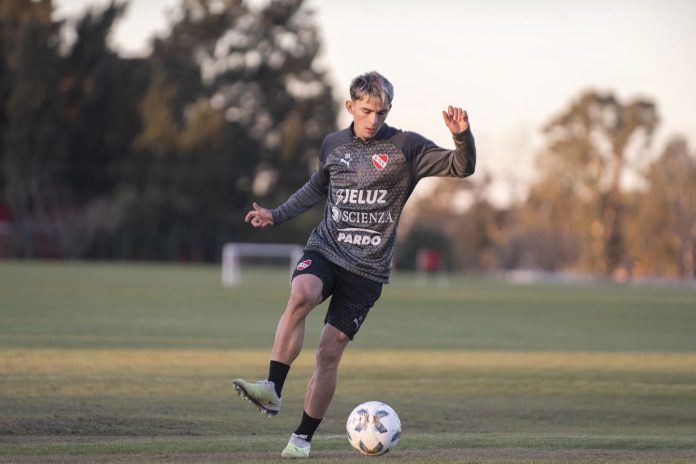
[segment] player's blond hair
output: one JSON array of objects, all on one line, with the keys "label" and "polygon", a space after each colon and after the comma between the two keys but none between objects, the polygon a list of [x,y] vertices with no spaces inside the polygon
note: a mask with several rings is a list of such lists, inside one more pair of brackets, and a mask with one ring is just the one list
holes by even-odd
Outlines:
[{"label": "player's blond hair", "polygon": [[378,100],[382,106],[391,106],[394,95],[394,90],[392,85],[387,78],[375,71],[371,71],[360,75],[354,78],[350,85],[350,98],[355,101],[366,98]]}]

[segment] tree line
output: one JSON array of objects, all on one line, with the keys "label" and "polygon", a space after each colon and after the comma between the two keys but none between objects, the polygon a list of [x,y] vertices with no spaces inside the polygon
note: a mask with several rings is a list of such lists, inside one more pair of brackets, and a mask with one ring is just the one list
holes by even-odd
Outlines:
[{"label": "tree line", "polygon": [[[677,135],[656,151],[653,147],[653,136],[659,123],[659,115],[655,102],[640,98],[624,102],[612,94],[590,90],[583,93],[544,126],[545,147],[536,160],[536,176],[525,197],[504,208],[500,208],[491,203],[486,192],[492,183],[489,175],[476,185],[441,181],[430,196],[420,199],[409,222],[410,235],[452,256],[455,269],[470,271],[488,271],[522,269],[556,272],[566,271],[607,276],[623,281],[634,277],[655,276],[691,279],[695,277],[696,239],[696,155],[690,148],[685,137]],[[459,214],[455,213],[458,194],[469,196],[471,207]],[[417,246],[407,237],[402,237],[406,244],[406,261],[410,260]],[[440,223],[436,230],[422,225]]]},{"label": "tree line", "polygon": [[[123,1],[87,11],[72,25],[53,19],[51,0],[4,0],[0,5],[0,256],[99,259],[219,260],[222,244],[232,241],[302,242],[321,214],[321,206],[281,228],[256,233],[240,220],[253,201],[276,206],[303,184],[317,165],[322,136],[335,129],[337,107],[327,75],[315,64],[322,41],[311,11],[299,0],[276,0],[254,9],[242,0],[183,0],[166,36],[154,39],[147,57],[125,59],[109,48],[108,35],[129,4]],[[537,156],[537,175],[524,198],[502,208],[489,201],[490,175],[478,175],[468,182],[439,181],[431,195],[416,198],[401,228],[399,266],[411,267],[416,249],[427,247],[443,250],[454,270],[479,272],[521,268],[555,271],[574,271],[616,276],[656,275],[694,278],[696,229],[696,156],[682,136],[655,150],[652,139],[660,120],[656,104],[646,98],[623,102],[612,94],[587,90],[550,120],[544,128],[545,150]],[[453,203],[467,197],[470,206],[460,213]]]},{"label": "tree line", "polygon": [[[336,107],[326,75],[314,63],[320,48],[319,32],[311,13],[299,0],[274,1],[259,9],[250,9],[244,1],[185,0],[167,36],[156,39],[146,58],[124,59],[109,48],[107,39],[114,24],[127,8],[127,2],[113,2],[101,9],[90,9],[76,22],[72,41],[69,25],[53,20],[51,0],[3,0],[0,11],[0,202],[6,212],[5,255],[16,257],[42,257],[198,260],[217,260],[223,242],[251,240],[251,230],[240,221],[253,200],[272,205],[291,194],[316,166],[322,135],[335,129]],[[309,218],[253,240],[298,241],[304,234]]]}]

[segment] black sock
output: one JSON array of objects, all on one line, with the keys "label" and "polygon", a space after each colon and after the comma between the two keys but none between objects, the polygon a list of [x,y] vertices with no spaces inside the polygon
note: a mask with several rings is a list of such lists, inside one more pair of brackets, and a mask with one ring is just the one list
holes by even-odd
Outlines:
[{"label": "black sock", "polygon": [[323,419],[316,419],[311,417],[305,412],[303,412],[302,420],[299,426],[294,433],[300,436],[309,442]]},{"label": "black sock", "polygon": [[290,367],[289,365],[276,361],[271,360],[269,368],[268,380],[274,382],[277,395],[281,398],[281,394],[285,380],[288,374]]}]

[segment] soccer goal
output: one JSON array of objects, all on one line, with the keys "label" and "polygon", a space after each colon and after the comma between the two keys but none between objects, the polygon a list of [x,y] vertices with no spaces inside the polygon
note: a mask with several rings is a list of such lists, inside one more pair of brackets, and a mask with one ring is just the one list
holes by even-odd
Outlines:
[{"label": "soccer goal", "polygon": [[290,270],[293,271],[296,263],[301,257],[303,253],[303,247],[295,244],[278,244],[256,243],[229,243],[224,245],[223,249],[222,264],[222,284],[226,287],[231,287],[237,285],[241,282],[241,258],[246,257],[269,258],[289,258],[290,262]]}]

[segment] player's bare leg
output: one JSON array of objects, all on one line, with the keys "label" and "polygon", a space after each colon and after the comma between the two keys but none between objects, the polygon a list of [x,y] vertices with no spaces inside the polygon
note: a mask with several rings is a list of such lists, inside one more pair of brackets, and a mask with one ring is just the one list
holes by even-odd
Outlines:
[{"label": "player's bare leg", "polygon": [[301,352],[305,330],[305,319],[309,314],[322,300],[323,283],[317,276],[310,274],[296,276],[292,281],[291,294],[284,312],[277,326],[271,359],[290,365]]},{"label": "player's bare leg", "polygon": [[[262,380],[254,383],[241,379],[235,379],[232,384],[239,395],[253,404],[265,415],[274,416],[279,412],[281,404],[280,391],[289,367],[299,354],[302,348],[305,329],[305,319],[312,309],[321,303],[323,283],[317,276],[306,274],[294,278],[292,282],[291,293],[287,306],[278,324],[271,359],[271,371],[269,375],[269,380]],[[272,377],[273,370],[277,365],[282,365],[285,373],[281,376]],[[273,383],[274,378],[279,381]]]},{"label": "player's bare leg", "polygon": [[323,418],[330,404],[336,389],[338,373],[338,367],[344,351],[350,340],[345,334],[329,324],[325,324],[320,339],[319,347],[316,356],[316,366],[312,377],[309,382],[304,406],[306,414],[315,418]]},{"label": "player's bare leg", "polygon": [[[305,399],[303,419],[296,432],[292,434],[287,445],[280,455],[285,458],[309,458],[311,447],[311,436],[328,409],[336,388],[338,368],[343,353],[350,340],[345,334],[329,324],[326,324],[321,334],[319,347],[316,356],[316,366],[312,377],[309,382]],[[310,427],[305,436],[300,431],[305,424]]]}]

